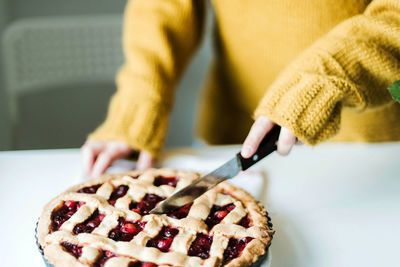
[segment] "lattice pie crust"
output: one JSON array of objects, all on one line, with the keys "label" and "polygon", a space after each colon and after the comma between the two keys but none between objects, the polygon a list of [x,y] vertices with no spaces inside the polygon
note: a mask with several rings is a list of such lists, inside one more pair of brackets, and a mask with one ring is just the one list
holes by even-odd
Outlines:
[{"label": "lattice pie crust", "polygon": [[108,175],[74,186],[54,199],[45,207],[38,224],[37,238],[47,260],[56,266],[145,266],[249,266],[261,256],[265,254],[274,232],[269,226],[266,212],[262,205],[246,192],[225,182],[198,198],[194,202],[171,215],[148,215],[148,211],[157,203],[201,176],[197,173],[167,169],[151,169],[143,172],[137,171],[113,175]]}]

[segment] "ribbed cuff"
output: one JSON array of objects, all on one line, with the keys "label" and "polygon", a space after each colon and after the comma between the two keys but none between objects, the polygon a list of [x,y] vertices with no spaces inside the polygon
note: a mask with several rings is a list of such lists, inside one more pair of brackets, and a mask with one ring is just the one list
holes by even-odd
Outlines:
[{"label": "ribbed cuff", "polygon": [[143,88],[141,93],[137,88],[134,92],[127,90],[119,90],[112,98],[107,117],[104,123],[91,134],[88,137],[89,140],[112,141],[122,141],[126,143],[135,150],[145,150],[156,157],[159,153],[163,145],[166,134],[170,111],[170,104],[166,102],[161,102],[160,99],[156,99],[143,92],[147,88]]},{"label": "ribbed cuff", "polygon": [[[322,38],[311,47],[305,51],[284,70],[270,87],[267,91],[256,110],[254,114],[255,119],[262,115],[267,117],[276,123],[289,129],[303,142],[312,145],[328,140],[337,134],[340,128],[340,119],[342,106],[352,107],[360,111],[366,109],[368,101],[366,96],[361,87],[352,80],[348,75],[348,71],[344,69],[343,64],[351,60],[346,57],[340,57],[342,51],[348,49],[348,46],[332,48],[330,52],[319,47],[327,47],[327,38]],[[349,52],[348,56],[353,53]]]},{"label": "ribbed cuff", "polygon": [[290,79],[281,79],[273,84],[261,101],[254,114],[255,118],[264,115],[276,123],[291,130],[302,142],[313,145],[326,140],[332,137],[338,132],[340,125],[341,101],[344,95],[343,91],[339,89],[347,86],[341,79],[324,76],[316,74],[304,73],[299,73]]},{"label": "ribbed cuff", "polygon": [[255,117],[264,115],[279,124],[288,128],[300,139],[304,142],[313,145],[331,138],[339,131],[341,110],[342,106],[350,107],[355,111],[364,112],[368,109],[380,108],[393,102],[387,89],[398,74],[399,61],[393,55],[398,53],[398,39],[394,38],[398,30],[398,25],[392,17],[395,13],[387,12],[394,10],[398,5],[396,1],[374,1],[375,5],[371,4],[365,15],[358,15],[342,22],[297,57],[277,79],[267,91],[255,113]]}]

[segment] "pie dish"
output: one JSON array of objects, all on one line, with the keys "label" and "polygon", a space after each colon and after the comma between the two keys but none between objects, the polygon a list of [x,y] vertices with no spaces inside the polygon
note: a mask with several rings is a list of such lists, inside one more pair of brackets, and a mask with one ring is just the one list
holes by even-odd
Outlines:
[{"label": "pie dish", "polygon": [[151,169],[144,171],[133,171],[128,173],[108,175],[74,186],[55,198],[46,205],[37,225],[37,240],[46,261],[53,266],[102,266],[109,267],[116,266],[143,267],[166,266],[250,266],[265,256],[274,232],[264,207],[245,191],[224,182],[195,200],[195,201],[168,214],[158,215],[149,214],[150,210],[163,200],[200,177],[198,173],[166,169]]}]

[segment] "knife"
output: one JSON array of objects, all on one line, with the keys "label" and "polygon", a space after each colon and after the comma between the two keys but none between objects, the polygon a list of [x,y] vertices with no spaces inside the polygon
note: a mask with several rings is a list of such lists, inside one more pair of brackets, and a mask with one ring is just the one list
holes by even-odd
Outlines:
[{"label": "knife", "polygon": [[236,156],[215,170],[199,179],[175,193],[150,211],[150,214],[162,214],[169,213],[191,202],[201,195],[221,182],[234,177],[241,171],[246,170],[265,157],[273,152],[277,149],[276,143],[279,137],[280,130],[280,126],[275,126],[263,139],[255,153],[251,158],[243,158],[239,151]]}]

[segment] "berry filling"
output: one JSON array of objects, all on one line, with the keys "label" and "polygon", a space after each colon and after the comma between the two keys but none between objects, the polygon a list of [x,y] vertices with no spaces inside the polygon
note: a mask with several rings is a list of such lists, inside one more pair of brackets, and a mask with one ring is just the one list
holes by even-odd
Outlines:
[{"label": "berry filling", "polygon": [[188,253],[189,256],[196,256],[205,259],[209,258],[209,255],[211,246],[213,239],[213,237],[200,233],[198,233],[196,239],[194,240],[189,248]]},{"label": "berry filling", "polygon": [[240,220],[238,224],[246,228],[248,228],[252,226],[251,220],[250,219],[248,215],[245,216],[245,217]]},{"label": "berry filling", "polygon": [[156,263],[146,262],[142,262],[139,261],[135,262],[130,262],[128,266],[129,267],[156,267],[159,265],[154,264]]},{"label": "berry filling", "polygon": [[143,230],[147,222],[143,221],[138,221],[134,222],[130,221],[127,221],[123,218],[119,218],[118,223],[118,224],[115,228],[110,231],[108,237],[116,241],[121,241],[128,242],[132,240],[137,234]]},{"label": "berry filling", "polygon": [[73,230],[74,234],[87,233],[91,233],[95,228],[99,226],[100,222],[101,223],[105,216],[104,214],[100,214],[98,210],[96,209],[94,213],[86,220],[82,223],[76,225]]},{"label": "berry filling", "polygon": [[99,185],[95,185],[82,188],[77,191],[79,193],[95,194],[96,193],[98,189],[102,184],[97,184]]},{"label": "berry filling", "polygon": [[241,253],[249,242],[254,238],[249,237],[245,237],[245,238],[238,239],[230,238],[228,245],[224,252],[223,257],[223,265],[227,264],[229,262],[233,259],[239,257]]},{"label": "berry filling", "polygon": [[160,232],[156,237],[152,239],[147,242],[146,247],[153,247],[157,248],[161,251],[164,252],[168,252],[171,245],[175,236],[179,233],[179,229],[168,226],[164,226]]},{"label": "berry filling", "polygon": [[207,225],[209,230],[211,230],[213,226],[220,223],[228,214],[231,211],[235,208],[235,205],[233,204],[227,204],[229,205],[221,206],[213,205],[213,206],[210,211],[209,215],[206,220],[205,222]]},{"label": "berry filling", "polygon": [[133,211],[142,215],[148,214],[158,203],[165,199],[166,198],[153,194],[146,194],[142,200],[138,203],[132,202],[129,207],[129,209]]},{"label": "berry filling", "polygon": [[109,259],[117,256],[117,255],[110,251],[106,250],[102,250],[101,253],[101,254],[97,259],[95,263],[92,265],[95,267],[104,267],[107,260],[109,260]]},{"label": "berry filling", "polygon": [[168,214],[168,216],[172,218],[179,219],[186,218],[188,214],[193,203],[190,203],[186,205],[179,208]]},{"label": "berry filling", "polygon": [[129,187],[125,185],[121,185],[117,187],[116,187],[112,193],[108,201],[110,204],[114,206],[116,202],[117,199],[123,197],[127,192],[129,188]]},{"label": "berry filling", "polygon": [[69,201],[65,201],[61,207],[56,210],[54,210],[51,216],[52,223],[51,226],[51,231],[55,231],[59,230],[63,223],[73,216],[72,215],[76,213],[76,212],[79,208],[80,207],[85,204],[85,202]]},{"label": "berry filling", "polygon": [[174,187],[176,187],[177,183],[179,179],[176,177],[169,177],[157,176],[155,179],[153,184],[156,186],[167,185]]},{"label": "berry filling", "polygon": [[72,254],[77,258],[81,257],[82,251],[83,246],[76,245],[68,242],[62,242],[61,245],[65,250]]}]

